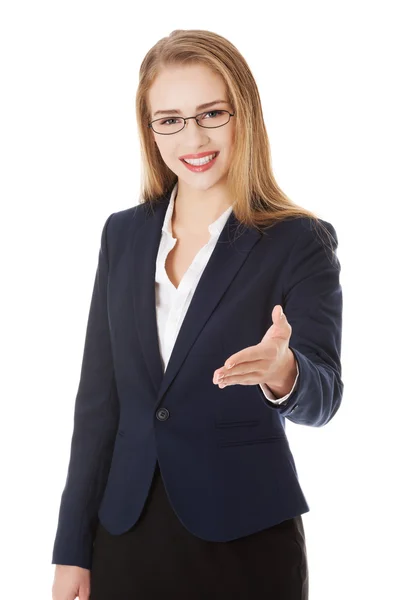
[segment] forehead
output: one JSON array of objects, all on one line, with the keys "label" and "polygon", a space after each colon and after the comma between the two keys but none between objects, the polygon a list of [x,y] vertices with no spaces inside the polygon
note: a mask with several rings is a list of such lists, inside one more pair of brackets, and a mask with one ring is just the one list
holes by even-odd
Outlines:
[{"label": "forehead", "polygon": [[[203,65],[189,65],[185,66],[177,66],[165,68],[159,73],[149,90],[148,98],[150,110],[152,115],[157,111],[161,111],[169,109],[175,109],[183,114],[188,114],[196,110],[198,106],[219,99],[227,102],[228,98],[225,83],[220,75]],[[220,108],[228,108],[228,104],[223,104]]]}]

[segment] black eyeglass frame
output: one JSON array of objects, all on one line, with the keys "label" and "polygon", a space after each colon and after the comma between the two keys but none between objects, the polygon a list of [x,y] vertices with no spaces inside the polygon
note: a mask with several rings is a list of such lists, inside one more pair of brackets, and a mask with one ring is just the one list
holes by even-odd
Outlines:
[{"label": "black eyeglass frame", "polygon": [[[230,122],[231,117],[235,116],[236,113],[231,113],[227,110],[223,109],[215,109],[216,112],[225,112],[229,114],[229,120],[222,125],[217,126],[209,127],[204,126],[199,123],[198,118],[202,115],[206,114],[209,112],[214,112],[214,110],[204,111],[200,113],[195,116],[183,118],[178,115],[177,116],[171,115],[166,117],[162,117],[154,120],[148,123],[148,128],[151,128],[156,134],[161,135],[173,135],[183,130],[186,126],[186,122],[190,119],[195,119],[197,124],[201,127],[207,129],[218,128],[224,126]],[[180,118],[184,120],[184,124],[183,124],[182,128],[174,132],[168,133],[162,133],[155,131],[152,126],[154,122],[164,120],[169,118]]]}]

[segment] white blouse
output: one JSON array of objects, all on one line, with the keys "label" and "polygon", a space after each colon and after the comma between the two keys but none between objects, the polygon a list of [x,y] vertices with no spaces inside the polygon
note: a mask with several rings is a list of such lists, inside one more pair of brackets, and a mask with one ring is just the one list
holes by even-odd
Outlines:
[{"label": "white blouse", "polygon": [[[174,209],[174,204],[178,186],[177,182],[171,193],[169,204],[165,215],[157,258],[155,282],[157,324],[159,345],[164,371],[168,363],[181,325],[203,271],[206,266],[224,226],[232,210],[232,205],[215,221],[209,225],[210,239],[197,253],[188,269],[184,274],[177,288],[173,285],[168,276],[165,267],[166,258],[170,251],[175,245],[177,240],[172,234],[171,221]],[[285,401],[291,394],[296,384],[299,373],[296,361],[297,371],[296,379],[291,391],[282,398],[277,398],[266,384],[259,384],[266,398],[271,402],[280,403]]]}]

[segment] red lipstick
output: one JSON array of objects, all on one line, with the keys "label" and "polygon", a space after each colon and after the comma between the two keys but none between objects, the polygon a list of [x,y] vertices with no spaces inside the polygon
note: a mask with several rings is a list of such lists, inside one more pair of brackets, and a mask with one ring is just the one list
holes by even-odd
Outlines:
[{"label": "red lipstick", "polygon": [[189,159],[195,159],[200,158],[213,154],[219,154],[219,151],[213,151],[211,150],[209,151],[196,154],[191,154],[183,155],[179,157],[180,160],[188,158]]},{"label": "red lipstick", "polygon": [[[182,158],[180,159],[187,169],[193,172],[197,173],[201,173],[208,170],[212,168],[212,167],[215,163],[219,153],[218,151],[214,156],[215,157],[204,164],[200,165],[192,165],[188,163],[183,159]],[[207,156],[211,154],[212,153],[202,153],[202,156]],[[189,158],[189,155],[186,156]],[[199,158],[198,156],[195,158]]]}]

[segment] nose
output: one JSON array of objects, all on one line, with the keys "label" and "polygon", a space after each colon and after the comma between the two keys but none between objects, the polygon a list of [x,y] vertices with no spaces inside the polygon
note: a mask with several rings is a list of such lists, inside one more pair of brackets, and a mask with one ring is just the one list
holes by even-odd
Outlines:
[{"label": "nose", "polygon": [[208,139],[207,129],[198,125],[195,119],[188,119],[186,122],[182,132],[180,133],[185,133],[186,136],[190,136],[196,139]]}]

